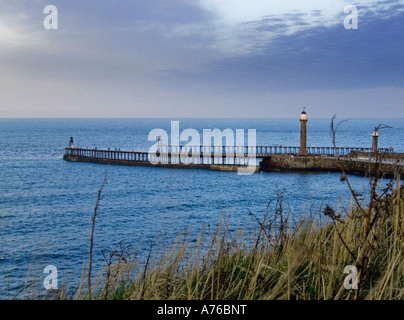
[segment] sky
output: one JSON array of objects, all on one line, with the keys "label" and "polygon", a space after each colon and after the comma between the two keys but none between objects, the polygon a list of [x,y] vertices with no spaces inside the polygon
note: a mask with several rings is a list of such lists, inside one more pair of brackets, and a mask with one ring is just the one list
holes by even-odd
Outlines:
[{"label": "sky", "polygon": [[[297,117],[304,107],[310,118],[331,118],[335,113],[338,117],[359,118],[404,118],[404,0],[373,1],[319,0],[126,0],[0,0],[0,118],[284,118]],[[57,19],[50,21],[58,29],[46,29],[44,23],[51,13],[43,10],[48,4],[57,7]],[[354,11],[343,11],[349,4],[357,9],[357,28],[346,29],[346,23],[354,25]]]}]

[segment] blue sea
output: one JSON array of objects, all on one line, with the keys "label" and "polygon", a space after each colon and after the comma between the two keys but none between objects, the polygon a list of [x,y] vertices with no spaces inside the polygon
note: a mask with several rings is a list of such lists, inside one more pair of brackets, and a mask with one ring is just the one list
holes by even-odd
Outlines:
[{"label": "blue sea", "polygon": [[[247,232],[252,231],[253,223],[251,212],[259,218],[263,216],[269,202],[274,200],[279,192],[284,194],[283,206],[297,219],[308,215],[321,216],[321,208],[327,204],[335,208],[349,206],[350,194],[346,183],[340,181],[340,173],[256,173],[252,175],[238,175],[234,172],[109,165],[63,161],[64,150],[72,136],[76,146],[132,150],[148,150],[154,142],[147,141],[152,129],[165,129],[170,136],[171,120],[179,120],[180,131],[190,128],[202,133],[204,129],[247,129],[255,129],[257,145],[281,145],[298,146],[300,142],[300,123],[298,119],[0,119],[0,299],[30,299],[34,293],[20,290],[31,281],[36,281],[37,296],[43,294],[44,269],[48,264],[58,267],[58,285],[77,286],[88,258],[91,223],[98,192],[107,169],[107,182],[103,190],[95,226],[93,255],[95,275],[104,261],[104,254],[123,243],[132,246],[142,259],[158,238],[160,247],[170,248],[179,233],[190,232],[192,241],[196,241],[201,229],[213,230],[223,216],[232,228],[243,227]],[[404,119],[351,119],[338,126],[336,146],[371,147],[373,129],[381,123],[394,127],[380,130],[379,146],[404,152]],[[331,146],[330,119],[308,119],[308,146]],[[356,190],[366,193],[369,181],[366,177],[350,176],[350,181]]]}]

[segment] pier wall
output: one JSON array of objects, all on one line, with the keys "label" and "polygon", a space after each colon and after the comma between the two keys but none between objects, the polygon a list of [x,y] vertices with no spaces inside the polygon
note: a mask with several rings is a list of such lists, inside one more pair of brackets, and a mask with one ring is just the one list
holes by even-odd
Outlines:
[{"label": "pier wall", "polygon": [[229,164],[203,164],[187,163],[189,164],[181,163],[163,163],[153,164],[149,161],[138,161],[119,159],[110,159],[91,157],[86,157],[74,155],[64,154],[64,160],[76,162],[86,162],[106,164],[111,164],[133,166],[140,166],[157,167],[170,168],[193,169],[203,169],[221,171],[238,171],[241,169],[245,168],[254,172],[259,172],[261,167],[257,166],[249,166]]},{"label": "pier wall", "polygon": [[294,171],[323,171],[342,172],[342,167],[346,173],[364,175],[373,175],[377,173],[386,177],[394,177],[396,173],[404,174],[404,170],[402,165],[397,164],[397,161],[392,160],[389,162],[376,162],[374,158],[369,157],[369,154],[363,154],[364,158],[345,156],[347,157],[314,156],[280,155],[275,155],[264,158],[261,164],[262,171],[269,172]]}]

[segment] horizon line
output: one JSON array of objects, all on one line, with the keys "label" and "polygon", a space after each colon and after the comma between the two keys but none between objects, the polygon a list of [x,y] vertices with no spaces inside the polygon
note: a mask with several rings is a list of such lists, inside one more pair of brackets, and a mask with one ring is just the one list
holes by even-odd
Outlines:
[{"label": "horizon line", "polygon": [[[145,119],[149,120],[156,119],[214,119],[240,120],[245,119],[245,120],[250,119],[254,120],[263,119],[299,119],[300,114],[295,117],[0,117],[0,120],[61,120],[65,119],[68,120],[75,120],[92,119],[97,120],[108,119],[110,120],[114,119],[119,120],[126,119],[130,120],[131,119]],[[339,118],[358,119],[367,119],[371,120],[378,119],[403,119],[404,121],[404,117],[357,117],[341,117]],[[327,117],[314,117],[307,117],[310,119],[331,119],[333,116]]]}]

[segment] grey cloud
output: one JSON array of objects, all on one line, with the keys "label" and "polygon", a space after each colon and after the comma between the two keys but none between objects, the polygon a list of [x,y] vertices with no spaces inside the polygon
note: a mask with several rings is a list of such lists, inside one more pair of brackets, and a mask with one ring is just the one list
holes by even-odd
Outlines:
[{"label": "grey cloud", "polygon": [[385,86],[404,87],[404,79],[404,12],[398,12],[388,19],[375,12],[368,11],[365,15],[360,17],[358,30],[344,30],[342,19],[340,24],[333,27],[318,27],[309,29],[290,35],[281,35],[265,44],[257,45],[258,54],[250,54],[219,62],[211,66],[211,78],[219,79],[223,83],[230,83],[229,87],[262,92],[266,91],[310,89],[336,89],[381,87]]}]

